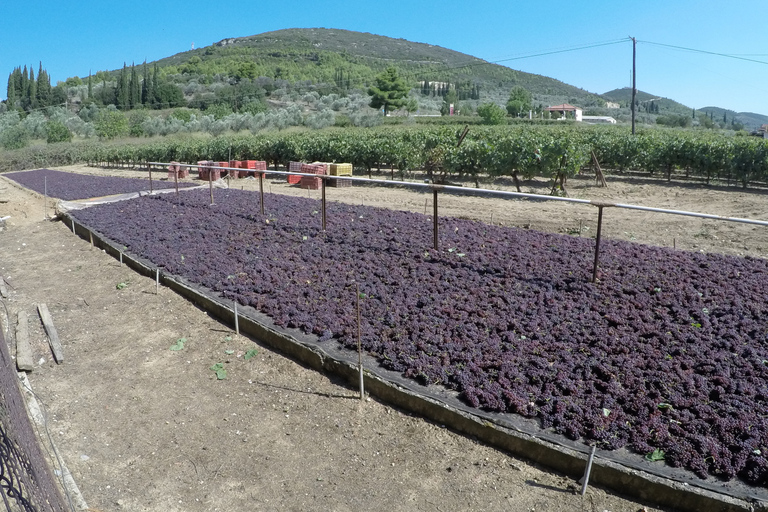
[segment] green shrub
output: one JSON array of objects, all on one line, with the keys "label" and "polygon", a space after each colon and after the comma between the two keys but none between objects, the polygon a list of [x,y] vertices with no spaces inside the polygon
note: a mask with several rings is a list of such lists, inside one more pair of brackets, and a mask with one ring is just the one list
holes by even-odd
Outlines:
[{"label": "green shrub", "polygon": [[29,134],[25,128],[19,124],[5,128],[0,134],[0,147],[7,150],[20,149],[25,147],[28,145],[30,138]]},{"label": "green shrub", "polygon": [[97,135],[103,139],[113,139],[128,134],[128,121],[122,112],[115,110],[100,110],[95,121],[95,130]]},{"label": "green shrub", "polygon": [[61,120],[51,120],[46,123],[47,143],[67,142],[71,142],[72,138],[72,134],[66,125]]},{"label": "green shrub", "polygon": [[483,121],[483,124],[490,125],[498,125],[505,124],[507,112],[504,108],[494,103],[485,103],[478,106],[477,111],[478,114]]}]

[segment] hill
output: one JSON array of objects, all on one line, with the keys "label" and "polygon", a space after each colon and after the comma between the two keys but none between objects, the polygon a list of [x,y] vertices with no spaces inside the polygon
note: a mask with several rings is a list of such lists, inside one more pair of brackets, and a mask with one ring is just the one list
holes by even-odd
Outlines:
[{"label": "hill", "polygon": [[[737,112],[717,107],[710,106],[695,110],[697,115],[711,115],[712,120],[720,122],[724,119],[727,126],[733,122],[742,124],[746,129],[756,130],[760,125],[768,123],[768,116],[746,112]],[[685,116],[692,116],[694,109],[670,99],[657,96],[638,90],[636,96],[638,104],[638,112],[646,112],[652,103],[651,113],[662,115],[674,114]],[[631,87],[616,89],[600,95],[608,101],[619,103],[621,107],[628,108],[631,103]]]},{"label": "hill", "polygon": [[768,116],[760,114],[748,112],[736,112],[732,110],[725,109],[718,107],[709,106],[698,110],[707,114],[711,114],[713,118],[719,120],[724,118],[730,123],[732,119],[742,124],[749,129],[755,130],[764,124],[768,124]]},{"label": "hill", "polygon": [[[638,90],[636,94],[636,99],[640,110],[644,110],[652,103],[656,106],[658,106],[658,113],[668,113],[685,114],[690,115],[692,111],[691,107],[686,106],[673,100]],[[617,102],[622,106],[630,107],[631,101],[632,89],[628,87],[616,89],[600,95],[608,101]]]},{"label": "hill", "polygon": [[212,45],[180,53],[157,61],[158,66],[180,86],[194,82],[198,84],[217,76],[256,79],[260,77],[294,83],[340,89],[366,88],[383,69],[392,65],[417,89],[437,89],[442,84],[449,84],[457,89],[461,99],[505,103],[511,89],[516,86],[524,87],[532,93],[535,103],[545,105],[566,102],[574,103],[587,107],[604,105],[604,100],[597,95],[548,77],[518,71],[439,46],[366,33],[334,29],[313,28],[309,29],[286,29],[245,37],[224,39]]}]

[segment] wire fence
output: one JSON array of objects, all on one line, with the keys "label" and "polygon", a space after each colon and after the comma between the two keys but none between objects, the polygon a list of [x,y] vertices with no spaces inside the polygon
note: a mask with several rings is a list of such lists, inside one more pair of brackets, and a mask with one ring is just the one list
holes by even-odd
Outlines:
[{"label": "wire fence", "polygon": [[64,512],[69,510],[57,486],[28,415],[21,391],[17,372],[1,329],[0,330],[0,496],[7,512]]}]

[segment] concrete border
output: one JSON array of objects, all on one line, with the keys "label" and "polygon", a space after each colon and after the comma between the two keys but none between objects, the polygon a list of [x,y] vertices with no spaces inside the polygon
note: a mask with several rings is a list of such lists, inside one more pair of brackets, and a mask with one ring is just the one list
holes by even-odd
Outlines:
[{"label": "concrete border", "polygon": [[[584,473],[590,447],[539,429],[536,422],[524,419],[510,419],[511,415],[490,414],[475,410],[457,400],[455,393],[433,386],[422,386],[380,367],[373,358],[365,357],[365,390],[382,400],[500,449],[579,479]],[[700,480],[690,473],[672,468],[657,472],[635,454],[618,457],[612,452],[598,450],[591,469],[590,482],[626,496],[682,511],[734,512],[768,510],[768,495],[760,496],[758,490],[739,483],[729,488],[729,484],[712,479]],[[267,316],[250,307],[240,305],[238,309],[239,331],[314,369],[342,377],[355,387],[359,382],[357,354],[351,355],[340,349],[317,343],[315,338],[294,329],[277,328]],[[166,273],[160,268],[160,283],[176,292],[223,322],[234,324],[234,303],[211,291],[177,276]],[[116,258],[122,253],[122,262],[139,273],[154,278],[159,267],[142,258],[123,253],[117,244],[67,214],[63,214],[64,225],[86,241]]]}]

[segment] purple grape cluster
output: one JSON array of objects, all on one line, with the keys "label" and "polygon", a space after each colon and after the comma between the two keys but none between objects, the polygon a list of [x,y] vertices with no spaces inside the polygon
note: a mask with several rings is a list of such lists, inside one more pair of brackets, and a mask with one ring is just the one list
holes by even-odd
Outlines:
[{"label": "purple grape cluster", "polygon": [[[3,174],[23,186],[41,194],[47,193],[48,196],[66,200],[85,199],[112,195],[150,190],[150,183],[148,179],[114,177],[86,175],[46,169],[34,170],[9,173]],[[174,181],[160,181],[156,178],[163,176],[163,172],[157,172],[154,177],[152,188],[157,189],[175,188]],[[188,182],[180,182],[178,187],[189,187],[196,185]]]},{"label": "purple grape cluster", "polygon": [[687,252],[608,240],[601,246],[601,283],[590,283],[594,240],[483,224],[468,220],[440,218],[440,250],[432,249],[432,218],[419,214],[329,202],[326,233],[322,232],[319,200],[267,194],[265,216],[260,215],[259,194],[219,189],[211,206],[207,189],[97,206],[73,213],[79,220],[165,269],[270,315],[276,325],[295,328],[356,348],[355,284],[360,285],[363,347],[383,365],[423,384],[439,384],[458,391],[467,404],[487,410],[510,412],[541,420],[541,427],[609,449],[626,447],[642,455],[660,448],[669,464],[691,470],[703,478],[709,475],[764,485],[768,476],[768,425],[764,411],[768,402],[768,262],[760,259]]}]

